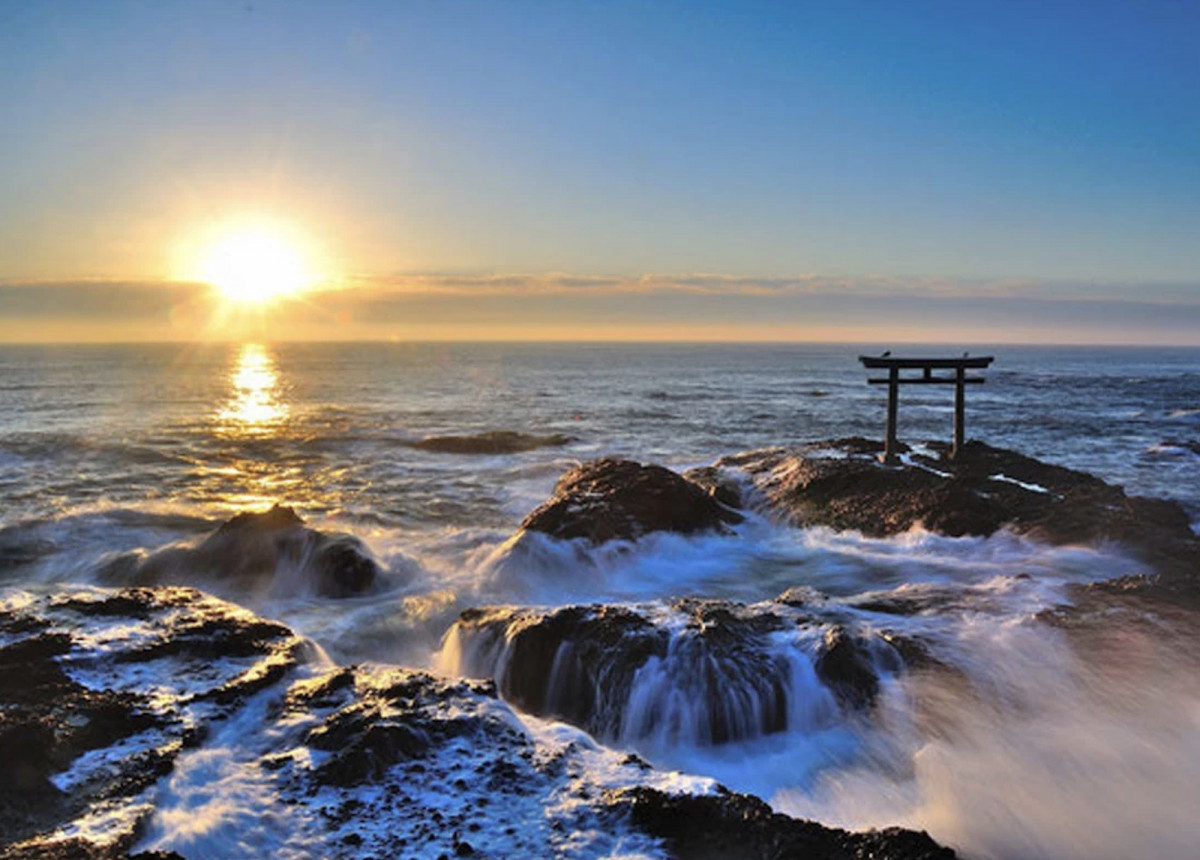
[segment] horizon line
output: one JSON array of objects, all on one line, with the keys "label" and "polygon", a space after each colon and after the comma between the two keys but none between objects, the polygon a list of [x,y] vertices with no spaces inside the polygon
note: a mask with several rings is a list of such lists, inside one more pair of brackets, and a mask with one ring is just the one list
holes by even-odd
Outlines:
[{"label": "horizon line", "polygon": [[413,346],[428,345],[510,345],[607,346],[795,346],[799,345],[854,346],[893,344],[905,346],[957,347],[974,345],[979,348],[1043,347],[1058,348],[1148,348],[1194,350],[1200,349],[1200,343],[1080,340],[1075,341],[1007,340],[986,341],[898,339],[754,339],[668,338],[662,339],[622,338],[424,338],[359,338],[353,339],[301,338],[297,339],[240,337],[231,338],[124,340],[0,340],[0,347],[29,346],[231,346],[251,344],[276,345],[323,345],[336,346],[369,345]]}]

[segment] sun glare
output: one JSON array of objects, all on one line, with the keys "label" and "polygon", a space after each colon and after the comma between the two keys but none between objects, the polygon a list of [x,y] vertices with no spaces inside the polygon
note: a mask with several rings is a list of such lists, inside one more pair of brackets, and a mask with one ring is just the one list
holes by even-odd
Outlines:
[{"label": "sun glare", "polygon": [[235,227],[218,234],[202,253],[197,266],[196,278],[213,286],[227,299],[240,304],[257,305],[304,292],[314,285],[316,278],[297,242],[282,230],[269,225],[255,224]]}]

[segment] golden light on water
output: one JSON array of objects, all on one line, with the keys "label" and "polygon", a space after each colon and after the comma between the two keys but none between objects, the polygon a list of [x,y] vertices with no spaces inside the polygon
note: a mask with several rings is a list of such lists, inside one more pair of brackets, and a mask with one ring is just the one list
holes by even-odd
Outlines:
[{"label": "golden light on water", "polygon": [[283,400],[275,359],[262,344],[250,343],[242,345],[229,379],[230,393],[227,403],[217,417],[226,424],[229,431],[243,435],[254,435],[263,433],[285,421],[289,413],[288,404]]},{"label": "golden light on water", "polygon": [[303,464],[292,458],[277,456],[275,442],[292,435],[299,410],[291,400],[287,376],[281,372],[276,354],[266,344],[249,342],[235,348],[221,380],[225,392],[211,416],[211,433],[225,444],[197,466],[195,474],[203,490],[225,505],[242,510],[260,510],[276,503],[319,505],[328,502],[329,497]]}]

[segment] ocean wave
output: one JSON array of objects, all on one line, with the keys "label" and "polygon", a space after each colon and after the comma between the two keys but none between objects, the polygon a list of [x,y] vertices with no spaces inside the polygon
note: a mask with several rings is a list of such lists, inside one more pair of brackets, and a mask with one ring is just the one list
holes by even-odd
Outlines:
[{"label": "ocean wave", "polygon": [[1194,440],[1166,440],[1146,448],[1145,454],[1152,457],[1181,457],[1200,456],[1200,441]]}]

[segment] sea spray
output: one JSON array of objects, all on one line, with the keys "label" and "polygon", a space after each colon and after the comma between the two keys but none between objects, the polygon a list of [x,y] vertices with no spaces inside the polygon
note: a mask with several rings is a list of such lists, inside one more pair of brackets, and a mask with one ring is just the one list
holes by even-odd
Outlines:
[{"label": "sea spray", "polygon": [[1200,838],[1200,801],[1194,789],[1200,773],[1200,659],[1194,643],[1195,618],[1154,614],[1116,599],[1101,606],[1069,635],[1044,624],[1012,621],[963,629],[957,652],[966,676],[918,674],[904,680],[909,708],[921,731],[876,758],[848,768],[826,770],[809,790],[779,788],[772,801],[782,811],[852,828],[893,824],[928,829],[938,840],[959,847],[967,856],[997,860],[1024,856],[1072,860],[1144,856],[1191,857]]}]

